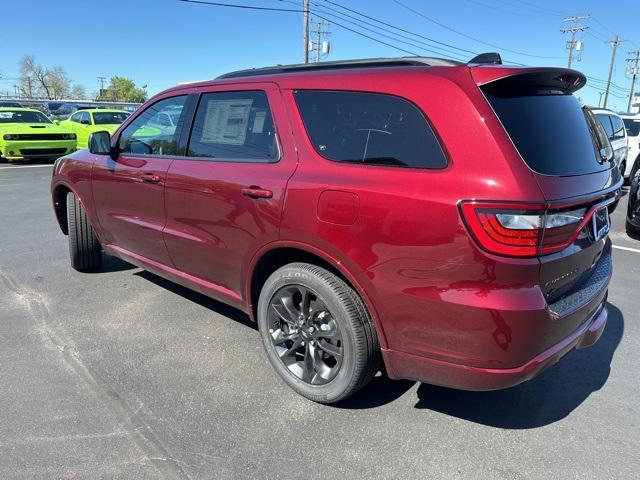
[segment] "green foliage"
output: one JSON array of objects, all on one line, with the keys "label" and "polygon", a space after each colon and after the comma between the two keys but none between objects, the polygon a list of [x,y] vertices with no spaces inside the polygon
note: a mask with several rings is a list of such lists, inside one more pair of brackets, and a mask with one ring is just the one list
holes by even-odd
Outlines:
[{"label": "green foliage", "polygon": [[146,91],[142,88],[136,86],[133,80],[124,77],[116,76],[112,76],[108,86],[97,99],[103,101],[132,102],[137,103],[141,103],[145,101],[147,97]]}]

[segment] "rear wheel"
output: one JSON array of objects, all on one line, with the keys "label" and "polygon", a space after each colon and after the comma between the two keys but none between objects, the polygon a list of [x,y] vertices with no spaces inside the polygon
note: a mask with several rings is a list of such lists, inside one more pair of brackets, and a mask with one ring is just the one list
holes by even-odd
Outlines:
[{"label": "rear wheel", "polygon": [[298,393],[314,401],[322,403],[335,403],[348,397],[368,383],[375,374],[379,365],[379,346],[376,333],[364,304],[354,290],[334,274],[320,267],[303,263],[293,263],[280,268],[268,278],[261,292],[258,307],[258,323],[265,350],[272,365],[285,382]]},{"label": "rear wheel", "polygon": [[85,211],[78,198],[73,192],[67,193],[67,213],[68,233],[69,249],[71,264],[73,268],[79,271],[90,271],[99,269],[102,262],[102,258],[101,247],[96,237]]}]

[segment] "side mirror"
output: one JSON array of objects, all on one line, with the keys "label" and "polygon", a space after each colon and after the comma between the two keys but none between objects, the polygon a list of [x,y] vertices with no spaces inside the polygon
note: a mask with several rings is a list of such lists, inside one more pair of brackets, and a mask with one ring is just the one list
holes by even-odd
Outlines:
[{"label": "side mirror", "polygon": [[54,124],[58,125],[60,124],[60,120],[58,118],[54,118],[53,120]]},{"label": "side mirror", "polygon": [[101,155],[107,155],[111,154],[111,140],[109,132],[105,131],[98,131],[92,133],[89,137],[89,150],[92,154]]},{"label": "side mirror", "polygon": [[82,119],[80,123],[84,125],[90,125],[90,121],[85,119]]}]

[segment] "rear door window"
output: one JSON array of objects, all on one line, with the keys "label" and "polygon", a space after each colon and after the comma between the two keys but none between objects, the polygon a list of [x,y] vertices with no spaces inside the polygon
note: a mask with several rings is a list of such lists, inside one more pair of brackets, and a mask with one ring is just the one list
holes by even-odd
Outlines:
[{"label": "rear door window", "polygon": [[309,138],[316,152],[325,158],[333,161],[369,165],[380,165],[432,169],[444,168],[447,164],[446,157],[431,127],[420,110],[409,101],[392,95],[341,91],[320,91],[303,90],[295,92],[295,98]]},{"label": "rear door window", "polygon": [[609,162],[601,162],[595,146],[596,142],[592,135],[580,103],[573,95],[550,89],[537,90],[528,88],[521,90],[504,87],[508,85],[497,81],[497,85],[489,84],[482,89],[484,93],[522,158],[532,170],[543,175],[558,176],[569,176],[593,173],[611,168]]}]

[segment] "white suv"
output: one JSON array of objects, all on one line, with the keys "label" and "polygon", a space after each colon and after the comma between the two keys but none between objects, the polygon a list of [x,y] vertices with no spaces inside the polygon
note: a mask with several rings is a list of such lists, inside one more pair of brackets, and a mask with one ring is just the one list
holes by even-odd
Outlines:
[{"label": "white suv", "polygon": [[612,111],[604,109],[591,109],[604,129],[610,141],[614,152],[615,164],[619,167],[622,174],[624,175],[627,168],[627,155],[628,151],[627,136],[623,120],[619,115]]},{"label": "white suv", "polygon": [[628,140],[628,145],[627,164],[624,173],[625,178],[632,178],[633,174],[640,166],[640,113],[636,114],[621,114],[625,126]]}]

